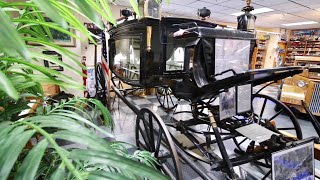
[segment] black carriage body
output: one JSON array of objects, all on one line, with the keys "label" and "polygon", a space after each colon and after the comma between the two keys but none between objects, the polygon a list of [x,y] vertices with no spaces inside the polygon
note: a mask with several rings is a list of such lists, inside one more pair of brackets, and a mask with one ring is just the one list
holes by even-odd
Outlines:
[{"label": "black carriage body", "polygon": [[[109,52],[110,68],[115,75],[128,84],[136,86],[148,87],[168,85],[163,79],[174,79],[180,81],[193,75],[196,82],[209,82],[214,80],[213,76],[218,73],[215,70],[216,62],[216,51],[217,41],[226,40],[248,41],[249,48],[246,65],[249,69],[251,57],[255,43],[254,34],[247,32],[232,30],[216,29],[216,24],[197,20],[180,18],[162,18],[161,20],[147,18],[139,20],[133,20],[125,22],[109,30],[110,37],[109,44]],[[148,50],[147,39],[147,28],[151,26],[151,51]],[[172,37],[180,28],[185,30],[182,36]],[[198,88],[205,85],[197,83]],[[238,47],[240,51],[243,47]],[[194,66],[199,67],[197,70]],[[227,68],[232,69],[232,66]]]}]

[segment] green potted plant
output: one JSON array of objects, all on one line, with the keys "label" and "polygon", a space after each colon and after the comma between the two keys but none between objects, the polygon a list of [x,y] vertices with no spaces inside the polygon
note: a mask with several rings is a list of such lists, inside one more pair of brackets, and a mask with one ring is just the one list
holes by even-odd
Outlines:
[{"label": "green potted plant", "polygon": [[[97,135],[96,131],[108,137],[113,136],[109,132],[97,126],[92,122],[93,116],[89,112],[93,109],[97,109],[102,115],[105,125],[111,127],[112,125],[111,117],[106,108],[98,101],[93,99],[75,98],[43,108],[32,114],[20,114],[24,110],[29,109],[30,98],[43,99],[43,90],[40,83],[56,84],[63,88],[85,89],[82,85],[71,78],[60,72],[38,65],[39,59],[44,59],[78,75],[83,76],[82,72],[75,67],[85,68],[78,59],[77,55],[67,49],[54,43],[50,28],[77,39],[82,39],[74,32],[79,32],[94,42],[91,35],[78,18],[85,18],[92,22],[99,27],[104,28],[100,17],[114,23],[110,8],[106,1],[102,0],[34,0],[23,2],[14,2],[0,1],[0,111],[0,179],[107,179],[168,179],[156,169],[157,162],[149,152],[137,151],[132,155],[128,154],[122,142],[110,142]],[[77,66],[72,66],[51,55],[39,53],[46,50],[56,51]],[[63,148],[57,143],[57,139],[66,140],[77,144],[76,148]],[[34,141],[31,148],[26,148],[26,144],[30,141]],[[45,17],[49,17],[52,21],[47,21]],[[33,46],[28,44],[37,44],[42,46]],[[53,132],[47,130],[54,127]]]}]

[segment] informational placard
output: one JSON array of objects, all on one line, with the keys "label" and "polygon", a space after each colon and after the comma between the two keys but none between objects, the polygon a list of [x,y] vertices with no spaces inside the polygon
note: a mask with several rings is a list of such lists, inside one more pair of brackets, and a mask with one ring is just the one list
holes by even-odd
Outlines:
[{"label": "informational placard", "polygon": [[219,98],[219,108],[220,120],[226,119],[232,117],[236,115],[236,98],[235,87],[233,87],[229,89],[227,90],[229,91],[220,93]]},{"label": "informational placard", "polygon": [[314,180],[314,146],[313,142],[311,142],[292,148],[273,153],[272,156],[272,180]]},{"label": "informational placard", "polygon": [[238,114],[250,111],[252,106],[252,98],[251,100],[252,92],[252,85],[250,84],[245,84],[247,85],[242,85],[237,87],[237,112]]},{"label": "informational placard", "polygon": [[247,125],[236,129],[236,131],[243,135],[243,136],[248,138],[258,143],[260,143],[270,139],[272,135],[278,135],[278,134],[258,124],[254,123],[252,124]]},{"label": "informational placard", "polygon": [[89,97],[95,97],[96,93],[96,85],[95,87],[96,83],[95,76],[95,71],[94,67],[88,67],[87,70],[87,76],[86,85],[86,89],[89,95]]}]

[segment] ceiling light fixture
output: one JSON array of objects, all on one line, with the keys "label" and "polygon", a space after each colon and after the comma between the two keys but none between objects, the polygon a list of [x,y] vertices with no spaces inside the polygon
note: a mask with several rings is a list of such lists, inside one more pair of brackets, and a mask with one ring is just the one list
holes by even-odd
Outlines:
[{"label": "ceiling light fixture", "polygon": [[[274,10],[269,8],[263,7],[265,8],[259,8],[254,10],[249,13],[253,14],[258,14],[274,11]],[[237,16],[241,15],[245,12],[237,12],[239,13],[234,13],[230,15]]]},{"label": "ceiling light fixture", "polygon": [[312,21],[307,21],[305,22],[299,22],[295,23],[281,24],[284,26],[294,26],[305,25],[314,24],[318,24],[318,22]]}]

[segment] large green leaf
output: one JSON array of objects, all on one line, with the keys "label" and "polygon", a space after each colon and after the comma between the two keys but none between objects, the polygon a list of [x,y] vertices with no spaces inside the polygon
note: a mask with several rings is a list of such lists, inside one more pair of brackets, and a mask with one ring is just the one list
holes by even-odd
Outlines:
[{"label": "large green leaf", "polygon": [[31,128],[35,130],[44,136],[45,139],[49,142],[59,155],[66,166],[69,170],[71,172],[72,172],[77,179],[81,180],[83,179],[79,172],[76,170],[75,169],[74,165],[71,163],[67,156],[62,149],[55,141],[51,136],[51,135],[44,130],[38,126],[32,123],[25,121],[20,121],[19,123],[27,125]]},{"label": "large green leaf", "polygon": [[24,132],[20,132],[26,127],[22,127],[20,131],[15,131],[14,129],[10,135],[6,137],[6,141],[7,141],[4,146],[0,147],[0,151],[1,155],[0,160],[0,176],[1,178],[6,179],[9,175],[12,167],[20,154],[22,149],[23,149],[27,142],[33,135],[36,131],[30,130]]},{"label": "large green leaf", "polygon": [[33,0],[34,3],[44,12],[45,12],[48,17],[57,23],[62,27],[65,29],[67,29],[68,26],[67,23],[62,17],[59,13],[58,9],[49,2],[51,1],[45,0]]},{"label": "large green leaf", "polygon": [[78,18],[74,16],[74,14],[78,14],[84,17],[87,17],[76,7],[75,3],[74,6],[73,6],[68,3],[64,3],[59,1],[51,1],[61,12],[63,17],[68,23],[74,27],[76,27],[76,29],[91,41],[94,42],[94,40],[90,35],[88,30],[84,25]]},{"label": "large green leaf", "polygon": [[65,167],[64,163],[61,163],[61,164],[52,175],[51,174],[50,180],[60,180],[65,178]]},{"label": "large green leaf", "polygon": [[90,150],[76,150],[72,151],[71,156],[73,159],[77,159],[85,161],[89,161],[97,163],[106,164],[134,174],[138,176],[155,180],[164,180],[170,179],[154,169],[145,165],[139,164],[135,161],[118,155],[119,156],[112,154],[106,152],[102,153],[98,151]]},{"label": "large green leaf", "polygon": [[131,177],[130,179],[130,177],[115,173],[106,172],[102,171],[97,171],[93,172],[90,172],[89,177],[88,175],[88,180],[105,180],[107,179],[112,180],[129,180],[134,178]]},{"label": "large green leaf", "polygon": [[103,0],[99,0],[100,3],[106,13],[108,17],[108,18],[107,20],[112,24],[116,25],[116,22],[112,14],[112,12],[108,3],[106,2],[108,1]]},{"label": "large green leaf", "polygon": [[60,32],[68,35],[74,38],[81,39],[73,33],[67,30],[60,27],[55,23],[51,22],[47,22],[39,21],[32,19],[13,19],[12,22],[23,23],[27,23],[31,25],[35,24],[48,27],[56,30]]},{"label": "large green leaf", "polygon": [[7,94],[12,98],[16,100],[19,98],[19,95],[17,91],[14,87],[12,83],[2,71],[0,71],[0,90],[5,92]]},{"label": "large green leaf", "polygon": [[47,140],[43,140],[34,147],[32,149],[28,154],[24,160],[22,164],[18,170],[15,176],[15,179],[20,180],[27,180],[34,179],[35,176],[39,166],[41,160],[48,145],[48,141]]},{"label": "large green leaf", "polygon": [[[137,17],[140,17],[140,15],[141,17],[140,12],[138,8],[138,5],[136,0],[130,0],[130,3],[133,8],[133,9],[137,15]],[[142,11],[141,13],[143,13]]]},{"label": "large green leaf", "polygon": [[[28,76],[34,80],[34,81],[39,82],[44,82],[48,84],[55,84],[68,88],[72,88],[81,90],[85,88],[84,87],[81,83],[75,81],[70,77],[64,74],[59,72],[52,69],[47,68],[42,66],[36,65],[20,59],[14,58],[0,58],[0,60],[5,61],[23,64],[29,67],[42,73],[44,75],[38,74],[31,74]],[[53,76],[56,76],[60,78],[63,78],[63,81],[55,77]],[[65,82],[64,81],[68,81],[67,83]]]},{"label": "large green leaf", "polygon": [[74,0],[74,1],[82,12],[92,21],[101,29],[104,29],[104,27],[100,17],[99,16],[96,12],[97,11],[94,11],[90,3],[90,1],[93,2],[92,0]]},{"label": "large green leaf", "polygon": [[24,59],[29,60],[31,59],[30,54],[24,43],[21,39],[19,34],[17,32],[13,26],[13,24],[8,17],[4,11],[0,8],[0,20],[1,24],[0,39],[0,52],[2,51],[8,54],[8,55],[15,56],[16,56],[18,52]]},{"label": "large green leaf", "polygon": [[116,154],[114,150],[109,146],[106,145],[106,141],[104,139],[100,138],[97,137],[91,134],[92,135],[77,134],[77,133],[64,130],[62,130],[54,133],[53,137],[59,139],[61,139],[69,141],[86,146],[88,148],[96,150],[103,152],[107,152],[112,154]]},{"label": "large green leaf", "polygon": [[33,52],[31,53],[32,57],[39,59],[43,59],[56,64],[66,69],[66,70],[70,70],[72,72],[81,76],[85,76],[82,72],[67,64],[60,60],[59,59],[58,57],[50,55],[46,55],[42,53],[39,53]]},{"label": "large green leaf", "polygon": [[49,49],[55,51],[60,54],[68,60],[70,60],[75,64],[80,67],[84,69],[86,69],[86,67],[78,60],[73,57],[78,57],[80,56],[76,54],[67,49],[53,43],[46,40],[41,39],[32,37],[22,37],[25,41],[29,41],[32,42],[37,43],[44,46]]}]

